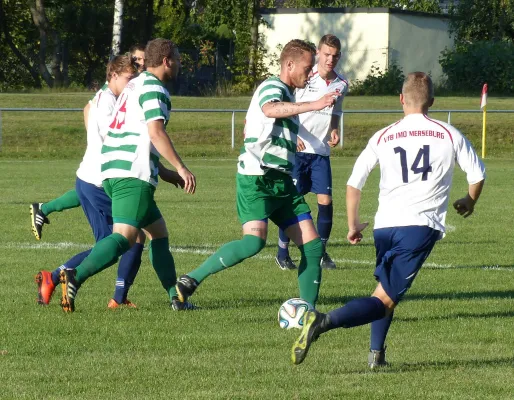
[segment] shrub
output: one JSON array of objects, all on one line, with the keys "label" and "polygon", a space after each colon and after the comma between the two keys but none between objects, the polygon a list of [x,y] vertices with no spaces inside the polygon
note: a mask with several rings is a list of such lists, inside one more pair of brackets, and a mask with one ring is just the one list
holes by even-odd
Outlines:
[{"label": "shrub", "polygon": [[386,71],[382,72],[379,67],[373,64],[371,68],[370,73],[363,81],[357,80],[353,81],[350,87],[350,93],[358,95],[393,95],[401,93],[402,84],[405,78],[402,68],[393,63]]}]

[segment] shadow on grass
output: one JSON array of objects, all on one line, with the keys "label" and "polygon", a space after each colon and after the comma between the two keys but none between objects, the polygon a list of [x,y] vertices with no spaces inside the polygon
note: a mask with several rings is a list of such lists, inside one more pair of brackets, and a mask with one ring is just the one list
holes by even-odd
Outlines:
[{"label": "shadow on grass", "polygon": [[407,317],[395,316],[394,321],[407,322],[432,321],[441,320],[462,319],[466,318],[477,319],[500,318],[505,318],[514,317],[514,311],[507,312],[501,312],[479,313],[458,313],[446,315],[442,315],[421,317]]}]

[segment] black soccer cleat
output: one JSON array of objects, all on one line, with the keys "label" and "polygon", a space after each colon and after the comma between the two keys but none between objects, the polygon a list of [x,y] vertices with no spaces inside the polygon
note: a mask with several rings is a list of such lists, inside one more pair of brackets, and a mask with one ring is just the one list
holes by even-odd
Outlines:
[{"label": "black soccer cleat", "polygon": [[36,239],[37,240],[41,240],[42,234],[43,224],[50,224],[50,222],[46,216],[41,210],[41,205],[44,203],[33,203],[30,205],[31,223],[32,231]]},{"label": "black soccer cleat", "polygon": [[371,369],[375,369],[388,366],[388,364],[385,359],[385,354],[386,350],[385,348],[381,350],[370,350],[368,357],[368,365]]},{"label": "black soccer cleat", "polygon": [[311,311],[307,311],[304,316],[304,324],[300,335],[293,345],[292,350],[292,362],[295,364],[299,364],[303,362],[307,354],[312,343],[317,340],[321,333],[325,331],[324,327],[326,323],[326,315],[315,310]]},{"label": "black soccer cleat", "polygon": [[190,277],[187,275],[183,275],[177,280],[176,287],[178,296],[178,300],[182,303],[187,303],[188,298],[194,293],[199,284],[195,279]]},{"label": "black soccer cleat", "polygon": [[188,302],[181,302],[178,297],[174,296],[170,304],[172,310],[177,311],[190,311],[197,310],[200,308],[198,307],[192,303]]},{"label": "black soccer cleat", "polygon": [[291,256],[287,256],[287,257],[283,259],[279,259],[277,255],[275,258],[276,265],[277,264],[281,270],[293,270],[297,269],[296,265],[294,263],[290,257]]},{"label": "black soccer cleat", "polygon": [[60,280],[62,291],[61,303],[61,307],[64,312],[70,313],[75,311],[75,307],[74,303],[77,292],[81,285],[75,280],[76,271],[73,269],[63,269],[60,273]]},{"label": "black soccer cleat", "polygon": [[320,267],[327,270],[332,270],[336,269],[336,265],[332,259],[330,257],[327,252],[324,252],[320,262]]}]

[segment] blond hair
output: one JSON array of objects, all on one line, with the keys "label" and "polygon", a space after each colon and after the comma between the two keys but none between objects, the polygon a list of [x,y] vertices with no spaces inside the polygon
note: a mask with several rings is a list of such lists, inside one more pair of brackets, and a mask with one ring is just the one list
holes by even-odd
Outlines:
[{"label": "blond hair", "polygon": [[283,64],[286,60],[290,59],[297,60],[302,56],[304,52],[308,52],[314,56],[316,52],[312,45],[305,41],[297,39],[294,39],[287,43],[284,47],[281,53],[280,58],[280,63]]},{"label": "blond hair", "polygon": [[429,107],[434,97],[434,90],[431,78],[425,72],[412,72],[407,75],[404,81],[402,89],[402,93],[404,97],[405,104],[410,107]]},{"label": "blond hair", "polygon": [[137,68],[130,55],[118,55],[111,60],[107,65],[106,72],[106,80],[109,82],[113,75],[115,73],[119,75],[124,72],[133,74],[137,73]]}]

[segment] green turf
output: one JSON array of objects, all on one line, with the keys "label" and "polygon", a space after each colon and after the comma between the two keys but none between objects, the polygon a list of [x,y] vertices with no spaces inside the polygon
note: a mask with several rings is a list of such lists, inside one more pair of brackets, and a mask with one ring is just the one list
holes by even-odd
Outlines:
[{"label": "green turf", "polygon": [[[0,158],[52,158],[56,159],[80,157],[83,153],[85,142],[82,112],[2,112],[2,130],[3,142],[0,154]],[[245,113],[235,113],[235,149],[231,149],[231,113],[174,113],[167,129],[182,155],[189,157],[236,157],[243,140],[243,130]],[[400,114],[346,114],[344,118],[344,150],[339,147],[333,151],[334,156],[356,156],[362,149],[371,135],[376,131],[400,118]],[[56,93],[50,94],[0,94],[0,107],[65,108],[83,108],[92,93]],[[488,126],[487,153],[489,157],[514,158],[514,113],[506,114],[488,114]],[[247,109],[250,101],[249,97],[217,98],[172,97],[173,108],[186,109]],[[401,110],[398,97],[347,96],[343,107],[348,111],[357,110]],[[481,150],[482,114],[452,113],[451,122],[465,133],[477,149]],[[461,97],[442,97],[436,99],[433,109],[468,109],[479,110],[479,98]],[[501,109],[514,110],[514,100],[510,98],[500,98],[490,97],[488,106],[490,110]],[[434,113],[432,117],[446,121],[448,117],[447,113]]]},{"label": "green turf", "polygon": [[[114,288],[115,267],[89,280],[80,290],[74,315],[63,315],[56,296],[48,307],[37,306],[33,276],[40,268],[52,269],[93,242],[89,228],[79,209],[51,215],[40,243],[30,233],[28,203],[49,200],[72,187],[78,160],[26,160],[0,159],[0,255],[0,398],[77,399],[509,399],[514,392],[512,373],[514,357],[513,265],[514,261],[512,227],[512,162],[499,160],[487,161],[488,180],[475,214],[466,221],[451,211],[448,216],[449,234],[434,250],[396,314],[387,344],[390,367],[380,372],[369,372],[366,363],[369,341],[369,326],[330,332],[314,344],[306,361],[300,366],[290,365],[290,348],[298,331],[280,330],[276,317],[281,302],[298,295],[295,273],[277,269],[273,261],[277,231],[271,228],[267,247],[258,256],[206,280],[192,298],[204,310],[187,313],[173,313],[144,252],[142,268],[129,297],[140,309],[110,311],[105,308]],[[186,159],[198,179],[198,192],[191,197],[172,187],[160,185],[156,197],[168,225],[178,272],[183,273],[198,265],[220,245],[241,235],[235,212],[235,159]],[[324,273],[319,309],[326,312],[356,296],[368,296],[375,284],[372,276],[374,251],[370,229],[359,246],[349,246],[345,239],[344,187],[354,159],[337,158],[333,160],[334,178],[335,224],[329,250],[339,269]],[[362,218],[372,221],[377,205],[377,175],[375,170],[363,191]],[[466,193],[465,177],[459,171],[455,179],[451,201]],[[292,249],[293,258],[298,259],[298,250]]]}]

